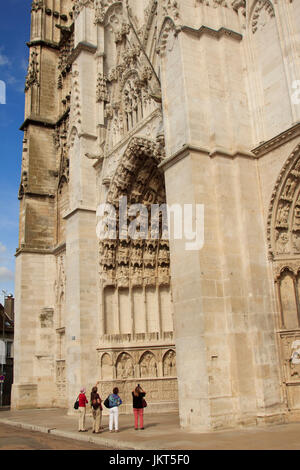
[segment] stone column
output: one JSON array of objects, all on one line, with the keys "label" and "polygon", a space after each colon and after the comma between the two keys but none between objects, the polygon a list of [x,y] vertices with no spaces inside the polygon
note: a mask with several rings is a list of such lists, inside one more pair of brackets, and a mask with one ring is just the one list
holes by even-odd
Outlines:
[{"label": "stone column", "polygon": [[98,361],[97,348],[99,344],[100,324],[99,301],[100,295],[98,277],[98,242],[96,232],[96,210],[97,206],[95,161],[94,156],[98,153],[96,109],[96,86],[97,64],[95,60],[95,54],[97,50],[97,42],[96,27],[93,22],[93,10],[86,7],[81,10],[79,14],[75,16],[75,50],[73,56],[73,99],[70,112],[70,126],[73,133],[70,152],[70,211],[65,215],[66,223],[66,374],[68,386],[68,403],[70,412],[73,412],[73,404],[82,386],[89,392],[98,379]]}]

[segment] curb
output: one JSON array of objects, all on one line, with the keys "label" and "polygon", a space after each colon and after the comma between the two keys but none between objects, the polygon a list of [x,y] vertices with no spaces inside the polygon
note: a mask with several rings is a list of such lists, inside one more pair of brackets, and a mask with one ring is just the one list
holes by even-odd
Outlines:
[{"label": "curb", "polygon": [[51,435],[58,436],[69,439],[87,442],[101,446],[112,448],[116,450],[155,450],[157,449],[150,446],[142,446],[135,443],[117,440],[110,440],[103,437],[96,437],[83,434],[78,434],[73,432],[63,431],[56,428],[50,428],[16,421],[12,421],[8,419],[0,419],[0,423],[11,426],[19,428]]}]

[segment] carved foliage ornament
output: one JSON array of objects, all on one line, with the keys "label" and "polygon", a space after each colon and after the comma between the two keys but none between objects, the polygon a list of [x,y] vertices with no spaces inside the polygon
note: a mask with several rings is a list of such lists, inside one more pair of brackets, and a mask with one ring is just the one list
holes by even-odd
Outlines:
[{"label": "carved foliage ornament", "polygon": [[76,18],[84,7],[87,7],[94,8],[94,0],[72,0],[74,1],[73,10],[75,19]]},{"label": "carved foliage ornament", "polygon": [[39,86],[39,67],[38,54],[35,47],[31,52],[30,57],[26,79],[25,86],[25,91],[27,90],[34,85]]},{"label": "carved foliage ornament", "polygon": [[270,1],[268,0],[258,0],[254,9],[254,11],[252,17],[252,23],[251,23],[253,35],[258,29],[262,29],[268,21],[271,18],[275,17],[275,14],[274,9]]},{"label": "carved foliage ornament", "polygon": [[163,11],[165,16],[169,16],[175,20],[176,21],[179,17],[179,1],[175,0],[164,0],[162,1],[162,5]]},{"label": "carved foliage ornament", "polygon": [[106,14],[110,6],[114,4],[121,4],[123,0],[95,0],[94,4],[95,6],[95,24],[103,24],[105,20]]},{"label": "carved foliage ornament", "polygon": [[246,6],[246,1],[244,0],[197,0],[198,2],[199,3],[210,7],[217,8],[220,6],[228,8],[228,7],[232,6],[233,9],[237,11],[240,7],[245,8]]},{"label": "carved foliage ornament", "polygon": [[44,5],[43,0],[33,0],[31,7],[31,12],[35,11],[36,12],[44,7]]}]

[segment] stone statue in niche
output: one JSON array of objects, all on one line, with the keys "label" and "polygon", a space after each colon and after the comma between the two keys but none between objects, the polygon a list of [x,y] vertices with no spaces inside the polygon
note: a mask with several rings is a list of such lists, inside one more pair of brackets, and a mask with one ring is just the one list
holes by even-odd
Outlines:
[{"label": "stone statue in niche", "polygon": [[159,264],[169,264],[169,250],[168,243],[166,242],[164,243],[160,243],[159,249],[158,260]]},{"label": "stone statue in niche", "polygon": [[140,242],[133,241],[131,253],[131,264],[134,265],[141,265],[143,260],[143,251],[142,246]]},{"label": "stone statue in niche", "polygon": [[298,206],[296,206],[294,213],[294,229],[300,229],[300,207]]},{"label": "stone statue in niche", "polygon": [[142,267],[138,266],[139,265],[134,265],[131,269],[131,282],[133,286],[141,286],[143,283],[143,272]]},{"label": "stone statue in niche", "polygon": [[151,190],[147,190],[145,194],[144,195],[144,204],[154,204],[156,201],[155,193]]},{"label": "stone statue in niche", "polygon": [[281,203],[278,209],[276,225],[277,226],[282,227],[280,226],[286,227],[288,223],[288,219],[290,207],[289,204],[287,204]]},{"label": "stone statue in niche", "polygon": [[290,177],[287,181],[282,196],[287,199],[292,199],[294,194],[297,183],[297,180]]},{"label": "stone statue in niche", "polygon": [[101,263],[107,266],[115,266],[115,243],[113,242],[101,242],[100,247]]},{"label": "stone statue in niche", "polygon": [[104,285],[114,285],[115,283],[115,270],[113,267],[104,265],[103,267],[102,265],[101,275],[102,281]]},{"label": "stone statue in niche", "polygon": [[130,266],[121,264],[117,268],[116,277],[117,283],[119,287],[128,287],[129,285],[129,267]]},{"label": "stone statue in niche", "polygon": [[288,238],[288,234],[285,232],[281,232],[280,234],[279,232],[278,238],[276,244],[276,251],[279,255],[280,254],[288,253],[288,243],[289,239]]},{"label": "stone statue in niche", "polygon": [[151,179],[149,183],[149,188],[155,192],[156,194],[160,188],[162,184],[162,179],[160,174],[159,173],[155,173],[155,174]]},{"label": "stone statue in niche", "polygon": [[294,376],[300,377],[300,340],[295,340],[291,345],[291,352],[290,363],[291,377],[296,377]]},{"label": "stone statue in niche", "polygon": [[148,240],[150,241],[146,241],[146,244],[144,254],[144,265],[147,266],[155,267],[156,263],[157,247],[157,242],[154,240]]},{"label": "stone statue in niche", "polygon": [[153,163],[151,160],[147,160],[138,174],[137,181],[143,185],[145,185],[153,169],[154,164]]},{"label": "stone statue in niche", "polygon": [[134,369],[132,359],[127,353],[122,353],[118,360],[117,365],[117,378],[120,379],[125,379],[129,378],[134,377]]},{"label": "stone statue in niche", "polygon": [[160,285],[169,285],[170,281],[170,276],[169,267],[166,265],[161,265],[163,266],[158,266],[158,281]]},{"label": "stone statue in niche", "polygon": [[157,366],[155,358],[153,354],[149,352],[144,354],[140,363],[140,371],[141,377],[157,377]]},{"label": "stone statue in niche", "polygon": [[130,201],[131,203],[135,203],[139,202],[140,199],[143,192],[144,186],[145,185],[141,182],[135,181],[135,183],[133,185],[130,197]]},{"label": "stone statue in niche", "polygon": [[117,262],[120,263],[128,264],[129,260],[130,246],[130,242],[126,240],[121,240],[121,241],[118,247],[117,254]]},{"label": "stone statue in niche", "polygon": [[144,284],[146,286],[155,286],[156,282],[156,271],[154,267],[150,266],[146,266],[145,265],[143,274]]},{"label": "stone statue in niche", "polygon": [[165,355],[163,363],[163,370],[164,376],[176,376],[176,355],[174,351],[170,351]]}]

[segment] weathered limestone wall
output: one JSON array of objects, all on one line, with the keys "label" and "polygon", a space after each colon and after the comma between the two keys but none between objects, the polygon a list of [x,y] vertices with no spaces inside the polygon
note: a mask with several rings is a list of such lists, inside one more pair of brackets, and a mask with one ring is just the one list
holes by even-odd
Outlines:
[{"label": "weathered limestone wall", "polygon": [[[16,293],[17,291],[15,321],[16,329],[14,347],[15,366],[12,396],[12,408],[29,408],[41,406],[46,407],[55,405],[55,393],[54,384],[55,374],[53,333],[49,334],[47,329],[53,320],[53,300],[54,289],[48,286],[54,286],[55,274],[55,264],[53,255],[28,252],[19,254],[16,259]],[[50,311],[45,311],[45,307],[49,307]]]},{"label": "weathered limestone wall", "polygon": [[[220,19],[212,8],[202,5],[197,27],[194,20],[177,35],[175,26],[169,21],[161,34],[162,83],[167,155],[168,159],[164,164],[168,204],[205,204],[205,245],[197,255],[184,250],[183,241],[171,241],[171,264],[175,309],[175,322],[180,413],[182,426],[204,430],[227,426],[282,420],[285,408],[280,385],[279,353],[275,337],[276,321],[273,281],[267,256],[266,223],[263,217],[263,203],[260,192],[260,177],[258,170],[263,163],[257,163],[251,151],[257,141],[251,114],[252,97],[249,92],[248,57],[244,45],[241,33],[248,33],[237,27],[229,11]],[[272,54],[269,58],[271,70],[255,80],[262,82],[262,100],[269,100],[268,116],[277,115],[270,123],[263,116],[265,136],[272,136],[293,124],[290,96],[279,87],[277,91],[290,99],[280,116],[276,110],[280,103],[278,96],[266,94],[264,80],[277,80],[278,67]],[[221,27],[229,27],[232,33],[220,32]],[[264,173],[270,188],[273,169],[270,178]],[[256,105],[265,108],[262,101]],[[258,71],[265,71],[256,64]],[[188,20],[187,5],[185,13]]]},{"label": "weathered limestone wall", "polygon": [[71,408],[81,387],[85,385],[88,389],[94,386],[97,380],[97,358],[96,349],[98,345],[99,331],[99,317],[96,313],[98,309],[97,296],[97,265],[94,261],[97,257],[97,242],[95,230],[95,212],[79,209],[67,217],[66,235],[68,240],[66,254],[66,303],[67,307],[66,316],[66,378],[68,386],[68,404]]}]

